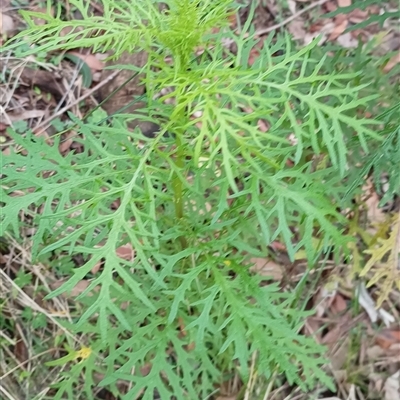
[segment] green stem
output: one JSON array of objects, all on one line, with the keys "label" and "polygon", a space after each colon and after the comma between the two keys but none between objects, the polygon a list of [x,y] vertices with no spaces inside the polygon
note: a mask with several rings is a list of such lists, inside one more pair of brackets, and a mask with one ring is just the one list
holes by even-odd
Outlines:
[{"label": "green stem", "polygon": [[[174,172],[173,179],[174,201],[175,211],[175,215],[178,223],[182,221],[184,216],[184,206],[183,189],[183,185],[181,180],[176,172]],[[176,132],[176,157],[175,164],[178,170],[183,170],[184,167],[185,155],[182,143],[182,132]],[[185,249],[187,245],[186,237],[182,236],[179,239],[181,243],[182,248]]]},{"label": "green stem", "polygon": [[[173,178],[174,203],[175,209],[175,214],[178,224],[184,222],[184,205],[183,184],[178,174],[174,171]],[[176,158],[175,161],[176,169],[180,172],[184,171],[185,163],[185,144],[183,141],[184,130],[178,127],[175,131]],[[178,65],[180,65],[180,73],[184,73],[188,69],[187,61],[185,62],[181,59]],[[185,120],[185,109],[182,107],[179,115],[176,115],[176,121],[180,121]],[[187,239],[183,236],[179,237],[182,249],[187,249]],[[178,106],[181,102],[181,96],[177,94],[176,101]]]}]

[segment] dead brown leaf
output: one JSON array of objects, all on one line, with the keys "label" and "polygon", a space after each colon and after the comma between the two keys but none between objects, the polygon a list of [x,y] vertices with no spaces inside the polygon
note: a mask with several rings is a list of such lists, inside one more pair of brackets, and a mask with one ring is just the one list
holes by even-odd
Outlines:
[{"label": "dead brown leaf", "polygon": [[281,251],[285,252],[286,251],[286,247],[283,243],[276,241],[275,241],[270,244],[271,248],[277,251]]},{"label": "dead brown leaf", "polygon": [[388,351],[389,355],[396,358],[397,362],[400,362],[400,343],[395,343],[391,345],[387,351]]},{"label": "dead brown leaf", "polygon": [[345,17],[344,20],[342,17],[344,16],[339,15],[337,19],[335,19],[335,27],[329,36],[328,40],[333,41],[335,40],[344,32],[348,25],[348,21]]},{"label": "dead brown leaf", "polygon": [[12,17],[6,14],[0,13],[0,33],[1,35],[5,35],[12,32],[14,29],[15,25]]},{"label": "dead brown leaf", "polygon": [[73,142],[73,137],[77,136],[75,131],[68,131],[70,132],[66,133],[64,138],[63,139],[63,140],[59,146],[59,151],[61,154],[65,154],[68,150],[69,151],[71,146]]},{"label": "dead brown leaf", "polygon": [[385,66],[384,68],[384,72],[388,73],[389,72],[398,64],[400,63],[400,51],[395,55],[393,56]]},{"label": "dead brown leaf", "polygon": [[33,132],[36,137],[41,137],[45,138],[47,143],[49,143],[51,142],[50,137],[47,131],[48,130],[46,130],[42,128],[37,128],[39,129],[34,129]]},{"label": "dead brown leaf", "polygon": [[[76,286],[70,291],[71,296],[76,297],[86,290],[90,283],[88,280],[80,280],[82,281],[78,282]],[[91,295],[90,291],[87,295],[90,296],[92,296]]]},{"label": "dead brown leaf", "polygon": [[29,352],[22,339],[21,339],[17,341],[14,348],[14,354],[18,361],[23,362],[29,359]]},{"label": "dead brown leaf", "polygon": [[384,386],[385,398],[385,400],[399,400],[400,396],[400,370],[398,370],[398,371],[387,379]]},{"label": "dead brown leaf", "polygon": [[88,65],[91,70],[95,71],[99,71],[103,69],[104,67],[104,63],[93,54],[83,54],[76,51],[71,51],[67,53],[73,55],[83,60],[87,65]]},{"label": "dead brown leaf", "polygon": [[0,264],[6,264],[8,262],[9,258],[9,256],[5,254],[1,254],[0,252]]},{"label": "dead brown leaf", "polygon": [[344,312],[347,308],[347,304],[343,296],[337,293],[335,296],[330,308],[333,313],[338,314]]},{"label": "dead brown leaf", "polygon": [[371,362],[380,358],[386,355],[386,354],[385,350],[381,347],[377,345],[367,348],[367,352],[366,350],[368,360]]},{"label": "dead brown leaf", "polygon": [[373,224],[378,224],[382,223],[386,220],[386,216],[382,210],[379,206],[380,199],[376,192],[374,188],[374,184],[372,183],[371,179],[368,179],[366,184],[364,185],[362,190],[366,195],[365,203],[367,207],[367,212],[368,220]]},{"label": "dead brown leaf", "polygon": [[305,23],[303,19],[299,18],[289,23],[287,28],[295,40],[304,40],[305,36],[306,36]]},{"label": "dead brown leaf", "polygon": [[318,37],[319,37],[319,46],[323,45],[327,40],[328,39],[328,35],[335,29],[335,24],[332,20],[328,19],[324,19],[323,21],[320,21],[310,27],[309,31],[306,35],[303,41],[304,44],[308,44]]},{"label": "dead brown leaf", "polygon": [[250,261],[253,265],[250,269],[251,272],[257,273],[263,276],[269,277],[276,281],[280,281],[283,276],[283,271],[281,266],[273,261],[267,259],[261,258],[251,258]]},{"label": "dead brown leaf", "polygon": [[337,15],[334,19],[335,25],[339,25],[343,23],[343,21],[347,21],[348,20],[347,15],[343,14],[341,14]]},{"label": "dead brown leaf", "polygon": [[356,10],[351,11],[347,16],[350,22],[355,24],[363,22],[368,16],[368,12],[364,10],[358,9],[354,9]]},{"label": "dead brown leaf", "polygon": [[341,34],[337,39],[337,43],[341,46],[345,48],[356,48],[358,44],[358,40],[353,37],[353,32],[346,32],[348,33]]},{"label": "dead brown leaf", "polygon": [[258,59],[260,52],[257,48],[252,48],[249,55],[248,62],[249,66],[252,66],[257,59]]},{"label": "dead brown leaf", "polygon": [[318,342],[320,343],[322,339],[322,335],[321,330],[322,324],[320,318],[312,317],[308,317],[305,324],[304,329],[306,335],[315,337]]},{"label": "dead brown leaf", "polygon": [[371,389],[378,393],[380,393],[382,390],[384,381],[382,377],[382,374],[372,372],[368,374],[369,386],[369,390],[371,390]]},{"label": "dead brown leaf", "polygon": [[[76,297],[82,293],[89,285],[90,284],[89,280],[82,280],[77,283],[77,285],[69,292],[65,292],[61,295],[65,298]],[[52,283],[50,286],[52,290],[54,290],[60,287],[65,282],[63,281],[59,281]],[[90,292],[86,295],[90,296],[92,295]],[[93,289],[96,290],[96,289],[97,288]]]},{"label": "dead brown leaf", "polygon": [[330,329],[327,334],[323,336],[321,343],[331,348],[337,343],[341,335],[342,330],[340,325],[337,325]]},{"label": "dead brown leaf", "polygon": [[351,5],[352,3],[352,1],[350,0],[337,0],[339,8],[340,7],[347,7]]},{"label": "dead brown leaf", "polygon": [[297,6],[296,2],[293,0],[287,0],[287,4],[290,12],[291,12],[292,15],[296,14],[296,10]]},{"label": "dead brown leaf", "polygon": [[124,245],[123,245],[116,249],[116,254],[121,258],[128,261],[133,261],[134,257],[134,251],[131,244],[129,243]]},{"label": "dead brown leaf", "polygon": [[5,10],[10,8],[11,6],[11,0],[0,0],[0,10],[1,12]]},{"label": "dead brown leaf", "polygon": [[[141,83],[142,76],[137,76],[132,80],[133,71],[125,69],[121,69],[119,75],[100,88],[99,93],[100,100],[103,100],[102,107],[109,115],[114,113],[131,102],[133,95],[141,96],[144,92],[144,87]],[[111,61],[107,61],[106,66],[125,65],[134,65],[138,67],[142,67],[146,64],[147,56],[146,52],[141,51],[132,53],[128,52],[123,53],[119,59]],[[148,130],[147,124],[137,119],[128,123],[129,128],[133,129],[138,126],[144,132]],[[124,113],[136,113],[141,108],[145,107],[145,102],[138,102],[125,109]],[[107,80],[111,74],[115,72],[113,69],[103,69],[100,80]],[[110,98],[107,97],[114,92],[114,95]]]},{"label": "dead brown leaf", "polygon": [[[69,26],[65,26],[60,32],[59,35],[60,37],[64,37],[66,36],[73,31],[75,33],[83,30],[83,28],[82,26],[74,27]],[[80,35],[76,37],[77,40],[82,39],[82,36]]]},{"label": "dead brown leaf", "polygon": [[[54,9],[52,6],[50,9],[50,14],[49,11],[47,8],[35,7],[34,7],[33,6],[32,11],[43,14],[50,15],[54,17]],[[32,18],[35,24],[36,25],[40,26],[46,24],[46,20],[42,18],[36,17],[34,17]]]},{"label": "dead brown leaf", "polygon": [[91,269],[91,273],[94,274],[95,274],[99,271],[101,266],[102,266],[102,262],[100,261],[96,263],[95,266]]},{"label": "dead brown leaf", "polygon": [[332,285],[328,283],[323,286],[319,288],[318,292],[316,294],[313,298],[313,301],[316,312],[316,317],[321,317],[326,314],[326,310],[330,309],[332,303],[333,303],[335,295],[337,290],[336,285]]},{"label": "dead brown leaf", "polygon": [[336,3],[333,1],[329,1],[325,3],[324,7],[328,12],[332,12],[336,10],[338,8],[337,3]]},{"label": "dead brown leaf", "polygon": [[351,342],[350,337],[346,336],[340,345],[329,355],[329,359],[331,363],[333,370],[336,371],[341,370],[347,359]]},{"label": "dead brown leaf", "polygon": [[376,338],[376,342],[380,347],[384,349],[388,349],[394,344],[400,344],[400,330],[388,329],[383,329],[383,330],[379,332]]},{"label": "dead brown leaf", "polygon": [[113,210],[117,210],[121,204],[121,201],[118,197],[118,199],[114,201],[111,205],[111,209]]},{"label": "dead brown leaf", "polygon": [[32,110],[25,110],[21,113],[9,113],[8,116],[11,122],[16,122],[18,121],[44,117],[42,116],[46,115],[44,110],[38,110],[34,109]]},{"label": "dead brown leaf", "polygon": [[257,122],[258,129],[262,132],[267,132],[269,130],[269,126],[267,122],[265,120],[259,119]]},{"label": "dead brown leaf", "polygon": [[24,68],[24,69],[21,75],[21,82],[25,83],[32,86],[36,86],[40,88],[44,92],[59,96],[64,94],[65,90],[61,82],[61,77],[57,77],[57,76],[54,72],[45,70],[36,70],[29,68]]},{"label": "dead brown leaf", "polygon": [[381,11],[381,6],[378,4],[372,4],[366,8],[366,10],[369,15],[374,14],[379,15]]},{"label": "dead brown leaf", "polygon": [[[369,39],[370,36],[369,35],[366,30],[360,29],[356,29],[351,32],[350,32],[345,35],[349,35],[350,33],[352,40],[353,38],[351,46],[355,47],[359,40],[364,43],[366,43]],[[350,46],[346,46],[349,48]]]}]

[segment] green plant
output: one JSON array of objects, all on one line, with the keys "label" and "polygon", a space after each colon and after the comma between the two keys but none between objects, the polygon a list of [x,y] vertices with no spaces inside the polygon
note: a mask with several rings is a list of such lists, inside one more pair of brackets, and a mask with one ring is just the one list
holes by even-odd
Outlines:
[{"label": "green plant", "polygon": [[[283,242],[291,259],[302,248],[311,267],[323,252],[338,257],[347,246],[346,220],[340,211],[351,204],[352,196],[360,187],[354,183],[355,154],[366,154],[370,145],[383,140],[375,128],[380,121],[358,117],[377,95],[358,96],[368,83],[357,82],[358,73],[325,71],[328,56],[314,58],[317,41],[297,52],[288,37],[268,38],[252,67],[247,64],[250,53],[256,43],[250,23],[252,14],[239,35],[229,29],[226,19],[236,6],[229,0],[170,0],[166,11],[160,12],[157,1],[104,0],[104,17],[91,15],[86,0],[69,0],[82,14],[83,20],[64,21],[58,16],[22,12],[29,26],[7,49],[21,45],[17,39],[33,42],[31,53],[91,45],[95,51],[113,50],[116,58],[124,51],[146,50],[149,57],[145,68],[125,67],[144,74],[148,106],[135,114],[114,116],[112,122],[92,120],[84,123],[71,114],[80,134],[75,139],[83,150],[63,156],[58,152],[59,136],[51,144],[27,131],[24,136],[9,131],[18,147],[3,159],[2,232],[20,236],[22,212],[36,230],[33,239],[33,256],[70,267],[72,255],[79,254],[84,261],[51,296],[71,291],[80,281],[91,278],[87,289],[77,298],[83,305],[82,315],[73,327],[63,321],[65,326],[90,337],[90,351],[68,350],[68,361],[74,364],[58,385],[57,399],[66,393],[73,399],[78,377],[83,373],[85,398],[93,398],[94,371],[105,376],[101,383],[117,394],[120,380],[133,384],[124,398],[151,399],[156,391],[162,399],[207,398],[216,385],[236,370],[245,382],[250,374],[249,361],[255,354],[257,373],[269,379],[276,373],[284,374],[287,380],[307,391],[319,382],[332,385],[322,369],[322,348],[298,332],[308,312],[299,311],[300,292],[286,293],[268,279],[250,273],[251,257],[268,257],[271,241]],[[162,129],[155,139],[144,138],[138,129],[132,133],[125,127],[128,119],[144,119],[158,123]],[[133,247],[135,258],[127,260],[118,255],[118,249],[127,244]],[[235,53],[223,46],[227,38],[235,44]],[[38,27],[32,20],[38,16],[47,23]],[[162,89],[169,89],[168,94],[153,100]],[[59,36],[65,26],[72,28],[66,36]],[[198,56],[195,50],[202,45],[206,50]],[[100,270],[90,277],[94,267],[101,263]],[[347,201],[340,199],[351,188]]]}]

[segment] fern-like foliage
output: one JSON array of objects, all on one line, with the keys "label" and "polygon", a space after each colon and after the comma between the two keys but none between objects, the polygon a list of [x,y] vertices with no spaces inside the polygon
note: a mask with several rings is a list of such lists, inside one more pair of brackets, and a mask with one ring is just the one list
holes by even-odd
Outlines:
[{"label": "fern-like foliage", "polygon": [[[239,36],[225,28],[211,34],[209,29],[225,25],[231,1],[171,0],[167,12],[159,12],[157,1],[104,1],[104,17],[90,16],[86,0],[70,0],[85,19],[71,22],[40,14],[47,24],[39,27],[32,23],[36,13],[24,13],[30,28],[19,36],[36,44],[31,52],[93,45],[96,51],[114,49],[115,55],[141,47],[150,53],[144,80],[149,98],[148,108],[141,113],[116,116],[111,124],[93,120],[85,124],[71,115],[80,135],[75,139],[83,150],[63,157],[58,153],[59,138],[50,143],[29,133],[23,136],[9,132],[22,152],[16,150],[2,158],[2,233],[21,234],[21,213],[28,214],[35,233],[33,240],[34,256],[63,259],[78,254],[84,261],[52,296],[70,291],[101,262],[101,268],[78,299],[86,306],[75,329],[92,335],[93,356],[82,362],[88,376],[96,370],[95,355],[104,354],[107,369],[103,383],[117,391],[118,379],[134,383],[124,399],[132,399],[141,394],[149,400],[156,391],[162,399],[191,399],[207,397],[226,372],[238,371],[245,381],[250,373],[248,361],[256,353],[258,374],[270,378],[275,371],[286,375],[288,381],[308,390],[319,381],[331,385],[322,368],[321,347],[298,333],[307,314],[292,307],[295,294],[284,293],[249,273],[249,257],[266,255],[271,241],[282,240],[291,258],[302,247],[311,263],[319,253],[334,247],[337,255],[348,243],[343,231],[345,220],[337,208],[347,188],[349,149],[367,153],[370,142],[380,143],[382,137],[374,130],[379,121],[354,116],[377,96],[358,97],[365,84],[352,84],[358,73],[325,73],[325,60],[311,56],[318,43],[314,42],[297,52],[288,37],[267,40],[257,61],[249,68],[248,58],[257,41],[244,31]],[[144,118],[160,123],[162,130],[154,140],[126,129],[127,119]],[[136,253],[133,262],[119,257],[116,249],[129,242]],[[205,41],[211,49],[196,57],[193,49]],[[71,379],[60,383],[59,396],[72,390]],[[233,54],[221,44],[228,37],[237,49]],[[74,28],[66,37],[58,36],[65,25]],[[170,88],[167,95],[151,101],[162,88]],[[85,386],[86,397],[93,398],[89,385]],[[164,104],[168,97],[175,99],[173,105]],[[174,63],[165,62],[166,56],[173,56]],[[260,120],[269,128],[260,130]],[[322,244],[315,250],[315,238]]]},{"label": "fern-like foliage", "polygon": [[[79,0],[71,0],[70,5],[82,14],[82,19],[66,21],[61,19],[62,8],[60,4],[56,4],[57,12],[52,11],[54,5],[48,0],[47,5],[48,12],[44,13],[28,11],[20,11],[28,25],[27,29],[12,39],[16,41],[25,36],[34,45],[34,49],[29,53],[59,49],[68,49],[80,47],[92,47],[94,51],[113,51],[113,57],[117,58],[125,51],[132,52],[139,49],[149,50],[153,45],[160,45],[167,48],[174,53],[177,63],[180,57],[186,58],[193,50],[194,46],[199,45],[203,39],[203,35],[211,29],[226,24],[229,13],[233,11],[231,0],[220,0],[216,2],[209,0],[184,0],[164,2],[169,8],[169,12],[159,12],[160,2],[156,0],[130,1],[124,0],[103,2],[103,14],[99,16],[92,14],[90,3]],[[37,26],[37,18],[46,22],[43,26]],[[62,30],[67,27],[69,31],[68,35],[63,35]],[[11,49],[19,44],[16,43],[7,47]]]},{"label": "fern-like foliage", "polygon": [[377,240],[377,244],[364,252],[371,256],[361,272],[359,276],[366,276],[372,269],[372,275],[368,282],[368,286],[376,285],[377,284],[379,288],[379,296],[377,300],[377,307],[381,306],[383,302],[387,299],[394,285],[400,290],[400,264],[399,260],[400,248],[400,214],[394,216],[392,220],[392,225],[388,237],[384,239],[379,237]]},{"label": "fern-like foliage", "polygon": [[[372,174],[378,193],[382,195],[381,205],[385,205],[389,202],[394,200],[396,196],[400,196],[400,123],[398,120],[398,114],[400,111],[400,105],[398,104],[387,110],[378,117],[384,123],[384,132],[386,136],[384,141],[380,147],[379,152],[372,157],[367,165],[370,165],[373,169],[373,174]],[[386,191],[382,189],[382,178],[386,178],[387,182],[387,186]]]},{"label": "fern-like foliage", "polygon": [[[381,206],[386,205],[400,195],[400,125],[396,117],[400,111],[400,106],[397,104],[380,114],[376,119],[381,121],[384,128],[380,131],[384,138],[383,142],[365,159],[365,163],[357,172],[357,177],[353,179],[346,192],[345,198],[352,194],[355,188],[359,187],[368,175],[372,176],[376,191],[382,196],[380,203]],[[384,191],[382,182],[386,182],[386,188]]]}]

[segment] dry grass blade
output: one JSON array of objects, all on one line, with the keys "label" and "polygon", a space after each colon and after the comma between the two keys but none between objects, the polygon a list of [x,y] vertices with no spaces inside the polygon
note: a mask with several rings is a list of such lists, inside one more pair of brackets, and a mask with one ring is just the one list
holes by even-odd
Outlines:
[{"label": "dry grass blade", "polygon": [[[48,284],[49,276],[44,276],[42,272],[46,269],[41,265],[32,265],[27,243],[19,244],[14,240],[10,238],[7,244],[7,251],[1,257],[0,278],[0,295],[2,310],[0,344],[0,377],[1,387],[0,398],[17,400],[29,398],[42,399],[50,389],[51,384],[59,379],[60,369],[49,370],[43,367],[44,362],[57,356],[58,351],[57,342],[63,343],[67,337],[70,343],[82,343],[82,340],[65,328],[58,318],[71,320],[69,307],[66,301],[55,298],[50,302],[41,303],[41,298],[50,291]],[[45,327],[34,327],[32,318],[26,315],[34,315],[37,322],[42,316],[47,321]],[[18,276],[31,276],[30,283],[21,287],[18,283]],[[24,376],[29,376],[29,379],[20,379]]]},{"label": "dry grass blade", "polygon": [[71,103],[64,107],[59,110],[50,117],[45,120],[35,127],[35,129],[47,129],[52,121],[57,117],[63,114],[74,106],[78,104],[87,98],[91,96],[96,92],[104,85],[105,85],[112,80],[118,75],[120,71],[116,70],[105,80],[101,82],[94,87],[88,90],[81,96],[75,100]]},{"label": "dry grass blade", "polygon": [[282,22],[269,27],[260,29],[256,31],[256,35],[258,36],[262,36],[273,31],[283,27],[292,21],[296,19],[305,13],[316,7],[320,6],[327,2],[329,0],[320,0],[318,1],[313,3],[306,7],[301,10],[283,21]]}]

